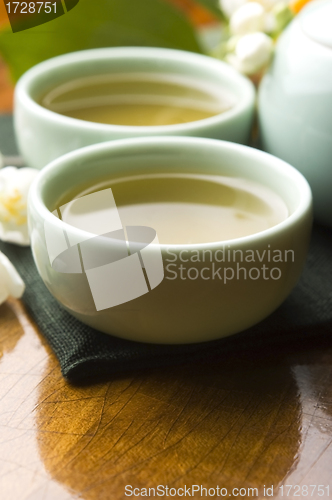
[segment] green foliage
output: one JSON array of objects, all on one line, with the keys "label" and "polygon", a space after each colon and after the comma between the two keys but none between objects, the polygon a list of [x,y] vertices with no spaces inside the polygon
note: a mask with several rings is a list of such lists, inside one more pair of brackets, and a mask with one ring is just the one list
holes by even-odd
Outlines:
[{"label": "green foliage", "polygon": [[[199,52],[203,52],[193,26],[180,11],[165,0],[80,0],[77,6],[69,12],[48,23],[23,31],[13,33],[9,27],[0,31],[0,52],[8,64],[15,81],[28,69],[43,60],[62,54],[90,48],[124,46],[147,46],[164,47]],[[204,0],[211,4],[214,0]]]}]

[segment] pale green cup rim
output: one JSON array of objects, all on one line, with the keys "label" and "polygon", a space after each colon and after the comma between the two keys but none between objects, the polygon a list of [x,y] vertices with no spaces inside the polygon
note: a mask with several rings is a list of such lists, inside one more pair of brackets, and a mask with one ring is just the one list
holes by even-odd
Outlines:
[{"label": "pale green cup rim", "polygon": [[232,156],[237,155],[237,160],[251,161],[260,166],[263,175],[283,178],[286,187],[297,190],[299,199],[293,212],[284,220],[271,228],[240,238],[205,243],[191,244],[159,244],[160,249],[173,249],[177,251],[193,249],[197,250],[221,248],[219,246],[238,247],[252,243],[263,242],[286,231],[307,217],[312,218],[312,199],[311,190],[308,183],[302,174],[292,166],[280,159],[260,150],[230,142],[213,139],[185,137],[160,136],[156,137],[150,137],[123,139],[101,143],[85,147],[62,156],[53,161],[40,172],[34,181],[29,192],[28,205],[29,211],[32,206],[43,220],[81,237],[91,237],[95,236],[72,226],[57,218],[46,206],[43,199],[44,189],[52,179],[54,175],[65,176],[70,165],[77,166],[81,159],[97,161],[98,156],[104,158],[105,153],[109,152],[110,156],[128,153],[130,149],[137,151],[148,148],[152,151],[160,146],[178,149],[185,148],[204,150],[206,154],[216,151],[223,152]]},{"label": "pale green cup rim", "polygon": [[[229,65],[217,59],[197,53],[173,49],[142,47],[114,47],[108,48],[91,49],[64,54],[44,61],[29,69],[17,82],[15,90],[15,99],[25,103],[25,107],[31,111],[34,115],[41,116],[49,121],[55,121],[60,124],[91,131],[140,133],[141,134],[157,133],[161,135],[166,134],[188,134],[204,127],[209,127],[236,119],[254,106],[255,98],[255,89],[251,81],[240,74]],[[133,126],[104,124],[87,121],[65,116],[45,108],[36,102],[31,95],[31,91],[43,78],[57,69],[66,67],[70,68],[74,64],[88,64],[97,61],[121,59],[134,59],[141,58],[159,61],[163,60],[169,63],[180,62],[186,65],[196,66],[202,71],[206,70],[220,77],[234,87],[241,96],[230,109],[211,117],[181,124],[153,126]]]}]

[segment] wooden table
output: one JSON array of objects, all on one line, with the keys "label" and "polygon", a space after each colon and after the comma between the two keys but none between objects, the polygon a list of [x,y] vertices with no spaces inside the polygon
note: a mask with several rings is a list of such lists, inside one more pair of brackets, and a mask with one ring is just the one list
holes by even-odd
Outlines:
[{"label": "wooden table", "polygon": [[[125,498],[125,485],[131,485],[136,488],[166,486],[177,488],[198,484],[210,488],[260,488],[274,486],[274,498],[282,498],[275,488],[283,482],[294,485],[329,485],[332,497],[332,345],[318,344],[302,349],[286,349],[277,353],[259,353],[223,360],[216,360],[122,376],[105,383],[83,387],[72,387],[62,378],[57,360],[19,301],[10,300],[0,308],[0,500],[61,500],[79,498],[100,500]],[[315,499],[321,498],[316,489]],[[253,498],[249,493],[244,498]]]},{"label": "wooden table", "polygon": [[[163,487],[158,491],[166,493],[166,488],[181,488],[195,485],[215,489],[215,498],[225,494],[229,498],[257,498],[249,488],[259,488],[260,498],[264,498],[264,488],[274,487],[273,498],[327,498],[327,487],[332,498],[332,341],[317,341],[305,346],[286,346],[276,352],[258,352],[209,361],[117,377],[106,383],[83,387],[72,387],[62,378],[56,358],[19,301],[11,300],[0,306],[0,500],[65,500],[70,499],[101,500],[129,498],[124,494],[133,492],[129,485],[136,488]],[[2,109],[10,109],[11,89],[6,85],[0,88]],[[299,496],[296,488],[277,489],[281,484],[298,485],[304,488]],[[206,498],[204,489],[194,496]],[[309,485],[309,496],[305,497],[305,485]],[[181,498],[181,491],[172,498]]]}]

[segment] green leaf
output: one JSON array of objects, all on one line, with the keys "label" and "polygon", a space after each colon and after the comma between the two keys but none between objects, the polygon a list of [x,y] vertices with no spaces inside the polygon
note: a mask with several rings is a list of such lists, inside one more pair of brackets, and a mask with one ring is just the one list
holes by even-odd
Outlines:
[{"label": "green leaf", "polygon": [[8,64],[15,81],[28,69],[34,65],[46,59],[69,52],[91,48],[123,46],[151,46],[172,48],[198,52],[203,52],[193,27],[181,12],[165,0],[80,0],[76,7],[62,16],[47,23],[27,30],[14,33],[8,27],[0,32],[0,52]]},{"label": "green leaf", "polygon": [[220,7],[219,6],[219,1],[217,0],[195,0],[195,2],[200,4],[208,10],[218,19],[222,20],[226,20],[226,19]]}]

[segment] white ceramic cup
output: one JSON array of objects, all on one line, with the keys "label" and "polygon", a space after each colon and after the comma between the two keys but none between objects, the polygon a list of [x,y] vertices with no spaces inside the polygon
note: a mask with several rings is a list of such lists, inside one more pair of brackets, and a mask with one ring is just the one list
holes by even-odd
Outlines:
[{"label": "white ceramic cup", "polygon": [[[249,139],[254,109],[255,93],[252,83],[225,63],[209,57],[189,52],[155,48],[116,48],[96,49],[72,53],[48,60],[34,67],[22,76],[16,86],[14,115],[16,136],[19,148],[27,164],[32,167],[41,168],[54,159],[66,153],[85,146],[110,140],[143,136],[177,135],[206,137],[227,140],[246,144]],[[169,73],[204,80],[208,83],[220,85],[220,92],[226,91],[234,97],[234,105],[228,110],[215,116],[190,123],[162,126],[125,126],[102,124],[80,120],[65,116],[46,109],[37,102],[41,95],[60,84],[82,77],[101,74],[115,74],[124,72]]]},{"label": "white ceramic cup", "polygon": [[[160,343],[188,343],[212,340],[239,332],[262,320],[271,313],[285,300],[300,276],[306,256],[311,228],[311,193],[308,183],[298,171],[281,160],[263,152],[233,143],[201,138],[173,137],[158,137],[121,140],[87,147],[59,158],[43,169],[30,189],[28,207],[32,251],[39,274],[54,297],[75,317],[100,331],[131,340]],[[289,216],[279,224],[261,232],[232,240],[190,245],[159,245],[154,241],[143,258],[152,290],[113,307],[97,310],[89,275],[79,269],[66,273],[61,259],[57,270],[51,265],[50,248],[45,229],[56,247],[54,255],[65,251],[76,252],[75,242],[86,242],[95,235],[78,229],[59,219],[53,212],[63,194],[64,186],[69,190],[77,186],[78,178],[84,185],[95,182],[108,175],[113,178],[143,173],[181,173],[218,175],[244,178],[266,186],[282,197],[288,208]],[[107,293],[117,293],[122,279],[118,273],[118,281],[108,279],[102,292],[107,299]],[[168,272],[167,265],[175,262],[176,266],[183,266],[185,279]],[[244,256],[253,251],[256,259],[238,262],[239,252],[234,260],[233,251],[239,251]],[[160,253],[163,260],[164,276],[153,274],[154,266],[159,266]],[[137,282],[128,273],[125,290],[136,288]],[[264,264],[269,270],[267,280],[261,272],[257,278],[257,268],[261,269]],[[108,268],[99,268],[100,281],[107,276]],[[103,241],[96,239],[95,251],[103,251]],[[127,274],[126,259],[122,259],[122,275]],[[137,270],[138,281],[143,274],[139,264]],[[282,255],[282,260],[273,261],[273,255]],[[237,275],[237,263],[243,269]],[[196,255],[195,261],[189,260],[192,254]],[[219,277],[215,272],[220,267]],[[219,260],[223,254],[226,260]],[[229,250],[231,258],[226,257]],[[65,231],[67,240],[63,236]]]}]

